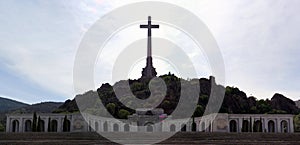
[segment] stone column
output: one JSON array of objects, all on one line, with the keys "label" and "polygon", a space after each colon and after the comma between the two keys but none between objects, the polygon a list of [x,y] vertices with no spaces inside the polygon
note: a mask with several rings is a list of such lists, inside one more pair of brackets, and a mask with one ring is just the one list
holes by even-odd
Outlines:
[{"label": "stone column", "polygon": [[11,131],[10,127],[11,129],[11,123],[10,118],[11,117],[7,116],[6,123],[6,132],[11,132],[10,129]]},{"label": "stone column", "polygon": [[102,132],[104,131],[103,126],[103,122],[102,121],[98,121],[99,127],[99,131]]},{"label": "stone column", "polygon": [[20,132],[25,132],[25,127],[24,129],[25,125],[25,119],[23,118],[21,118],[20,124],[21,128]]},{"label": "stone column", "polygon": [[138,130],[137,122],[134,122],[130,124],[134,127],[130,128],[131,129],[133,129],[129,131],[132,132],[137,132]]},{"label": "stone column", "polygon": [[281,121],[278,117],[276,120],[276,124],[278,133],[282,132],[281,131]]},{"label": "stone column", "polygon": [[262,131],[267,132],[268,132],[268,120],[265,116],[263,119],[264,123],[263,121],[264,126],[263,124],[264,127],[263,128],[264,130]]},{"label": "stone column", "polygon": [[58,124],[57,125],[57,132],[62,132],[62,126],[63,124],[61,119],[60,116],[57,120]]},{"label": "stone column", "polygon": [[49,119],[45,117],[44,122],[45,122],[44,126],[45,130],[44,132],[48,132],[48,129]]},{"label": "stone column", "polygon": [[290,128],[289,131],[290,133],[294,133],[294,126],[293,122],[293,118],[292,116],[289,120],[289,124],[288,122]]},{"label": "stone column", "polygon": [[[238,132],[242,132],[243,121],[242,118],[238,118],[237,121],[237,128],[238,126],[237,130]],[[228,132],[230,132],[230,122],[227,123],[229,123],[228,128]],[[229,120],[228,119],[228,121],[229,121]]]}]

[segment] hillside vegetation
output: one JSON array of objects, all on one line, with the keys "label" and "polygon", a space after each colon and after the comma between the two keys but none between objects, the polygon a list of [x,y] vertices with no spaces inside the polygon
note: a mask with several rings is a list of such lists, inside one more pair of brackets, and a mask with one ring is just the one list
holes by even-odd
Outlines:
[{"label": "hillside vegetation", "polygon": [[[280,94],[276,94],[270,99],[261,99],[259,100],[253,96],[247,96],[244,92],[240,90],[236,87],[224,87],[218,84],[218,88],[225,89],[225,96],[221,108],[219,112],[222,113],[249,114],[247,113],[256,114],[298,114],[300,109],[296,106],[295,102],[284,96]],[[91,101],[85,106],[94,106],[99,103],[103,103],[110,114],[117,118],[126,118],[127,115],[135,112],[125,106],[124,106],[116,96],[114,92],[113,88],[114,87],[107,83],[100,85],[102,86],[96,90],[98,91],[89,91],[83,94],[75,96],[78,99],[83,99],[92,100],[92,98],[96,96],[100,98],[101,102],[97,101]],[[177,106],[179,99],[189,99],[187,98],[180,98],[181,88],[181,81],[188,82],[195,81],[195,79],[191,80],[184,80],[179,78],[172,74],[168,74],[159,77],[165,81],[167,88],[167,93],[163,101],[159,104],[157,108],[163,108],[166,114],[171,114]],[[200,84],[200,90],[198,104],[194,114],[195,117],[202,116],[209,99],[211,89],[212,81],[214,81],[210,79],[202,78],[197,80]],[[128,80],[131,90],[136,97],[142,99],[149,97],[150,93],[148,86],[148,82],[144,80],[139,79],[137,80]],[[61,112],[74,112],[78,111],[75,99],[73,100],[68,100],[54,112],[58,113]],[[101,110],[92,110],[90,111],[97,114],[101,112]],[[114,84],[115,87],[119,87],[122,82],[121,81]],[[126,93],[122,99],[126,100]]]}]

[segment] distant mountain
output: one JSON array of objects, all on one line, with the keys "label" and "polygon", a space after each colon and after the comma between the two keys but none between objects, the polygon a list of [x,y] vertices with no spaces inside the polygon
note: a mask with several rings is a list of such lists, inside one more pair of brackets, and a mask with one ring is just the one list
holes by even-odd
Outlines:
[{"label": "distant mountain", "polygon": [[[44,102],[31,105],[8,99],[2,98],[0,98],[0,126],[5,126],[6,122],[6,114],[10,114],[29,113],[35,113],[33,112],[42,113],[51,113],[55,110],[60,106],[64,104],[61,102]],[[0,128],[0,132],[4,130]]]},{"label": "distant mountain", "polygon": [[61,102],[41,102],[43,103],[39,103],[23,107],[17,109],[9,113],[35,113],[33,112],[42,113],[51,113],[55,110],[60,106],[64,104]]},{"label": "distant mountain", "polygon": [[20,102],[10,99],[0,97],[0,112],[5,112],[13,110],[24,107],[28,106],[30,105]]}]

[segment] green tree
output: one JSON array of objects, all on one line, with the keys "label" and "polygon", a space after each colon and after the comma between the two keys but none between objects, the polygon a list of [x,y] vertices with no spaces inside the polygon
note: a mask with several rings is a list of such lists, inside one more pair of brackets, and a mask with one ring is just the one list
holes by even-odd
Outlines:
[{"label": "green tree", "polygon": [[256,107],[258,111],[257,112],[262,114],[267,113],[273,110],[272,109],[272,108],[270,104],[266,101],[262,99],[260,100],[256,103]]},{"label": "green tree", "polygon": [[204,111],[204,109],[202,105],[197,105],[197,106],[193,115],[195,117],[199,117],[203,115]]},{"label": "green tree", "polygon": [[300,114],[296,115],[294,117],[294,128],[295,132],[300,132]]},{"label": "green tree", "polygon": [[162,106],[163,109],[167,109],[171,108],[171,104],[170,101],[166,100],[164,100],[161,106]]},{"label": "green tree", "polygon": [[128,117],[129,114],[130,116],[130,112],[124,109],[120,109],[118,113],[118,117],[121,119],[127,119]]},{"label": "green tree", "polygon": [[0,132],[4,132],[5,131],[5,127],[4,126],[1,122],[0,125]]},{"label": "green tree", "polygon": [[67,115],[65,115],[63,122],[63,132],[68,132],[69,130],[69,123],[67,117]]},{"label": "green tree", "polygon": [[49,116],[48,121],[48,132],[51,132],[51,118]]},{"label": "green tree", "polygon": [[114,103],[110,103],[106,105],[106,108],[110,114],[111,113],[114,117],[116,106]]},{"label": "green tree", "polygon": [[39,115],[37,123],[37,132],[41,132],[41,120]]},{"label": "green tree", "polygon": [[38,131],[37,130],[37,117],[36,112],[34,112],[33,117],[32,130],[34,132]]}]

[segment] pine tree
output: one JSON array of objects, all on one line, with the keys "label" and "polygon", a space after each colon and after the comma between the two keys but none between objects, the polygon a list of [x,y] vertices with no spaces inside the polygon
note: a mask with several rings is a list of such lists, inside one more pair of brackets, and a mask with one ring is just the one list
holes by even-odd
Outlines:
[{"label": "pine tree", "polygon": [[68,130],[69,123],[68,125],[67,115],[65,115],[63,122],[63,132],[68,132],[69,128]]},{"label": "pine tree", "polygon": [[51,132],[51,118],[49,116],[48,123],[48,132]]},{"label": "pine tree", "polygon": [[37,132],[41,132],[41,119],[39,115],[37,123]]},{"label": "pine tree", "polygon": [[37,130],[37,117],[36,112],[34,112],[33,117],[32,130],[34,132],[38,131]]}]

